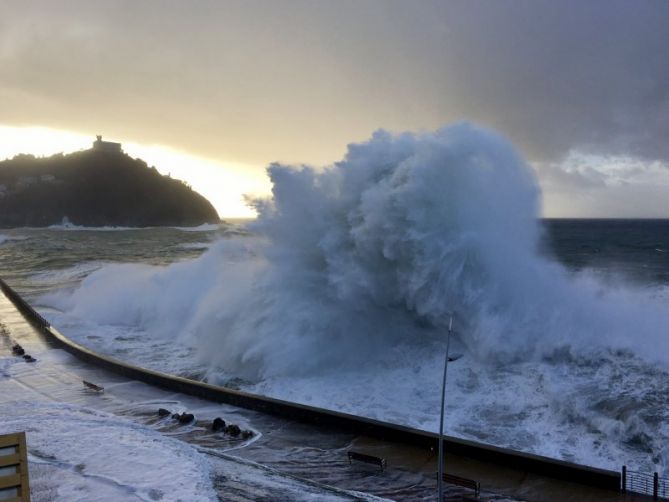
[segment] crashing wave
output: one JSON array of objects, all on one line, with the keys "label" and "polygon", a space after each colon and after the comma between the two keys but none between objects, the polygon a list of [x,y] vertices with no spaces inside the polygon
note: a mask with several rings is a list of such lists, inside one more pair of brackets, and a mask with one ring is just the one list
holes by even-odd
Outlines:
[{"label": "crashing wave", "polygon": [[96,322],[135,325],[155,333],[184,340],[198,347],[202,358],[209,366],[254,379],[293,374],[313,374],[383,360],[385,353],[403,346],[428,346],[442,339],[451,313],[455,313],[460,341],[472,357],[493,362],[530,360],[567,347],[603,346],[630,349],[654,357],[668,344],[659,334],[669,319],[666,309],[643,293],[626,289],[611,290],[588,276],[571,277],[563,268],[538,254],[540,194],[533,172],[501,136],[464,123],[429,133],[397,135],[378,130],[367,143],[349,145],[345,159],[324,169],[273,164],[267,170],[273,184],[272,197],[254,202],[259,218],[249,226],[255,236],[220,240],[198,259],[161,268],[142,265],[109,265],[89,275],[75,292],[58,300],[61,308]]}]

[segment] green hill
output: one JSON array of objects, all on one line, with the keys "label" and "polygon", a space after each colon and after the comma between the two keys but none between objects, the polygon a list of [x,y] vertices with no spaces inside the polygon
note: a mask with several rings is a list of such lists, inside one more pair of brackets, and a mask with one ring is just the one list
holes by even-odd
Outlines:
[{"label": "green hill", "polygon": [[66,155],[60,154],[45,158],[36,158],[31,155],[19,155],[11,159],[0,162],[0,227],[40,227],[60,223],[65,216],[75,225],[90,226],[192,226],[219,222],[219,216],[209,201],[182,182],[163,175],[140,159],[133,159],[120,151],[104,151],[92,149]]}]

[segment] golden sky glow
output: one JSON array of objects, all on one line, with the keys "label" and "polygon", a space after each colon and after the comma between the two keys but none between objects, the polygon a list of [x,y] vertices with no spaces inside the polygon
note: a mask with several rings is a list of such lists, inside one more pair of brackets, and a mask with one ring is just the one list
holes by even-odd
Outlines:
[{"label": "golden sky glow", "polygon": [[[253,217],[254,213],[243,201],[243,195],[267,195],[270,190],[270,184],[261,167],[230,162],[224,163],[202,158],[161,145],[143,145],[131,142],[126,143],[120,138],[106,138],[102,139],[122,142],[124,151],[133,158],[140,158],[157,168],[159,172],[186,181],[196,190],[212,202],[221,217],[226,218]],[[14,127],[0,125],[0,159],[10,158],[19,153],[30,153],[37,156],[48,156],[58,152],[67,153],[90,148],[95,135],[89,135],[41,127]]]},{"label": "golden sky glow", "polygon": [[[0,2],[0,126],[0,152],[35,152],[87,147],[94,133],[125,144],[127,151],[188,182],[212,201],[223,217],[249,213],[239,202],[244,191],[268,193],[264,169],[271,161],[325,165],[341,159],[347,144],[364,141],[379,127],[393,131],[431,129],[465,120],[494,129],[509,139],[535,168],[544,193],[546,216],[668,216],[665,187],[669,178],[669,76],[666,63],[669,44],[669,2],[616,0],[601,2],[512,1],[374,0],[200,0],[196,2],[157,0],[29,0]],[[621,182],[620,171],[606,168],[610,159],[629,159],[635,166]],[[39,143],[31,140],[34,126],[51,130]],[[586,166],[569,164],[584,155],[597,161]]]}]

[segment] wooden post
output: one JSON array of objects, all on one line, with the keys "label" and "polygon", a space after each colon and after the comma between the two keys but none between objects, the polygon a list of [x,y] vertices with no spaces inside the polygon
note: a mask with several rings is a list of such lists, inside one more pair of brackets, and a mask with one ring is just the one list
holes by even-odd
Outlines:
[{"label": "wooden post", "polygon": [[654,500],[658,500],[659,484],[659,476],[657,472],[655,472],[653,476],[653,496]]}]

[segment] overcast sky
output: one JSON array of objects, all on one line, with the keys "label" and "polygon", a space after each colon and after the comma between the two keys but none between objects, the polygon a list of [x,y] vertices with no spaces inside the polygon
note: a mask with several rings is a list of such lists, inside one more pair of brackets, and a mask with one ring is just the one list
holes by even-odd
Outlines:
[{"label": "overcast sky", "polygon": [[544,192],[546,216],[669,216],[669,1],[536,1],[371,1],[222,1],[25,1],[0,0],[0,126],[43,126],[147,144],[162,144],[201,157],[252,166],[257,170],[272,161],[326,164],[340,159],[348,142],[364,140],[376,129],[405,130],[433,129],[455,121],[468,120],[496,129],[511,140],[536,169]]}]

